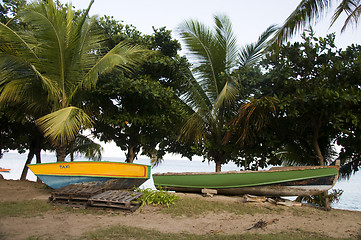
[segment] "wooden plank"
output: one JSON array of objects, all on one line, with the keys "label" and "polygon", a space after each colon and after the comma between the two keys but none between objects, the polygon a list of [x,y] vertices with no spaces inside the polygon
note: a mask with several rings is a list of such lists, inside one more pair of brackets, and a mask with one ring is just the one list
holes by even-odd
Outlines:
[{"label": "wooden plank", "polygon": [[135,200],[142,196],[142,193],[136,192],[132,192],[120,190],[109,190],[89,198],[88,203],[91,206],[110,207],[130,210],[133,211],[137,209],[140,205],[139,201],[138,203],[133,201]]},{"label": "wooden plank", "polygon": [[51,197],[48,199],[51,201],[58,201],[60,202],[68,200],[69,202],[70,200],[77,201],[83,201],[86,203],[88,199],[92,196],[100,193],[104,191],[105,190],[103,186],[102,185],[94,184],[96,183],[92,184],[86,183],[88,184],[72,184],[56,190],[51,193]]},{"label": "wooden plank", "polygon": [[217,190],[215,189],[209,189],[205,188],[200,191],[204,194],[217,194]]},{"label": "wooden plank", "polygon": [[216,194],[217,194],[217,190],[215,189],[211,189],[203,188],[201,191],[204,197],[213,197],[215,193]]},{"label": "wooden plank", "polygon": [[242,197],[244,197],[244,201],[247,202],[266,202],[267,200],[268,199],[264,196],[256,196],[247,194]]}]

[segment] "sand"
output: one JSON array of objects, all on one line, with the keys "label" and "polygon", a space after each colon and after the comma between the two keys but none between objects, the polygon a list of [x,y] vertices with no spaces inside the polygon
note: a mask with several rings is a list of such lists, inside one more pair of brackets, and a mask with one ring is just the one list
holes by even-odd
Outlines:
[{"label": "sand", "polygon": [[[0,219],[0,239],[25,239],[32,236],[43,236],[52,239],[68,239],[72,237],[77,237],[92,230],[101,229],[116,225],[131,226],[147,229],[151,229],[166,233],[214,234],[237,234],[252,233],[265,234],[301,230],[307,232],[317,233],[336,238],[351,238],[358,239],[361,235],[361,212],[332,209],[328,212],[307,206],[309,214],[294,215],[294,211],[282,211],[278,214],[261,213],[250,215],[238,215],[231,213],[210,213],[197,217],[175,217],[160,212],[158,207],[146,206],[142,210],[131,213],[118,210],[116,215],[113,211],[100,215],[86,214],[61,211],[50,211],[39,216],[29,217],[4,217]],[[43,185],[35,182],[6,180],[0,180],[0,203],[6,201],[18,201],[34,199],[47,200],[51,193],[51,189],[45,189]],[[253,203],[241,203],[238,197],[216,196],[212,198],[205,198],[196,194],[178,194],[182,197],[201,198],[207,201],[234,201],[240,204],[248,204],[251,208]],[[261,229],[255,228],[246,230],[260,220],[267,222],[267,226]],[[268,204],[270,208],[293,208],[284,206],[275,206],[269,203],[261,203]]]}]

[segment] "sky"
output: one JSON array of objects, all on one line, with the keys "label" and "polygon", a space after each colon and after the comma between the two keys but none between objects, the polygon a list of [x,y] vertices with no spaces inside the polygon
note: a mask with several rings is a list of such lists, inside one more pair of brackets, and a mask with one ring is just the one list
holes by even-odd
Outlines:
[{"label": "sky", "polygon": [[[233,0],[184,0],[180,1],[162,0],[133,0],[129,1],[111,0],[95,0],[90,11],[90,15],[96,15],[101,16],[105,15],[112,16],[119,21],[123,21],[124,24],[131,24],[144,34],[153,34],[152,27],[159,28],[165,26],[167,30],[171,30],[173,38],[179,39],[177,32],[178,26],[186,20],[197,20],[209,26],[214,26],[213,16],[223,14],[229,17],[232,23],[234,33],[237,37],[239,47],[255,42],[264,30],[273,24],[281,25],[301,1],[297,0],[263,0],[259,1]],[[340,30],[343,24],[344,18],[340,18],[338,22],[331,28],[329,28],[330,18],[334,10],[331,10],[317,25],[313,26],[317,36],[323,37],[330,33],[336,32],[336,46],[339,48],[345,48],[353,43],[361,44],[361,30],[354,27],[350,27],[341,35]],[[108,157],[124,157],[124,153],[113,144],[105,144],[103,156]],[[71,2],[76,9],[84,9],[88,7],[90,0],[72,0],[74,1],[61,0],[62,3]],[[301,40],[296,35],[295,40]]]},{"label": "sky", "polygon": [[[95,0],[90,11],[90,15],[96,15],[101,16],[105,15],[112,16],[117,20],[122,21],[126,24],[131,24],[144,34],[150,34],[153,32],[152,27],[159,28],[164,26],[173,32],[173,37],[178,38],[177,33],[177,27],[186,20],[195,19],[200,21],[209,26],[213,26],[213,15],[226,14],[231,21],[240,46],[250,43],[255,42],[263,31],[273,24],[282,24],[299,3],[299,0],[263,0],[259,1],[231,0],[184,0],[180,1],[160,0],[133,0],[129,1],[105,0]],[[316,34],[320,36],[325,36],[326,34],[336,32],[336,45],[343,48],[353,43],[361,43],[361,31],[351,27],[344,33],[340,35],[340,30],[343,22],[341,18],[333,28],[329,29],[329,19],[334,11],[331,10],[327,17],[315,26]],[[90,0],[73,0],[72,3],[76,9],[85,9],[89,4]],[[60,0],[64,3],[69,2],[66,0]]]}]

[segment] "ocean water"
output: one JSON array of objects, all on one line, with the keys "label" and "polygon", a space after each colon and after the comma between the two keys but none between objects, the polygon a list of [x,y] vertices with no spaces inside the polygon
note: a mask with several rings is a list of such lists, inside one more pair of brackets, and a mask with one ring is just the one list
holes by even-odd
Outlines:
[{"label": "ocean water", "polygon": [[[333,208],[351,210],[361,211],[361,171],[351,176],[350,180],[344,180],[338,181],[334,187],[334,189],[341,189],[344,191],[339,202],[332,205]],[[188,159],[173,157],[168,157],[158,166],[152,168],[152,173],[179,172],[201,172],[214,171],[215,167],[214,163],[203,162],[200,160],[189,161]],[[5,168],[9,168],[12,170],[8,173],[1,173],[5,179],[11,179],[16,180],[20,179],[21,173],[26,160],[27,154],[9,153],[4,153],[3,159],[0,159],[0,167]],[[42,163],[55,162],[57,157],[52,153],[42,153]],[[239,170],[239,169],[233,162],[222,166],[222,171]],[[124,157],[103,157],[103,161],[111,161],[124,162]],[[155,189],[152,177],[141,186],[143,188],[150,188]],[[140,158],[134,162],[137,163],[150,165],[149,159],[144,158]],[[29,169],[27,179],[32,181],[36,181],[36,177]],[[78,157],[75,161],[86,161],[88,160],[82,157]],[[32,163],[36,163],[34,158]]]}]

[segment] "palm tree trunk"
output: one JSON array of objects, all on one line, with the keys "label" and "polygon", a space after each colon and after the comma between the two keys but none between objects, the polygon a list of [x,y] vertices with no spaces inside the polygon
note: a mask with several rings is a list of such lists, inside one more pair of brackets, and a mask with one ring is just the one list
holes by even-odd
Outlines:
[{"label": "palm tree trunk", "polygon": [[74,141],[72,141],[69,145],[70,159],[71,162],[75,161],[74,160]]},{"label": "palm tree trunk", "polygon": [[64,146],[59,146],[55,148],[57,149],[56,150],[57,162],[63,162],[65,161],[66,153],[66,147]]}]

